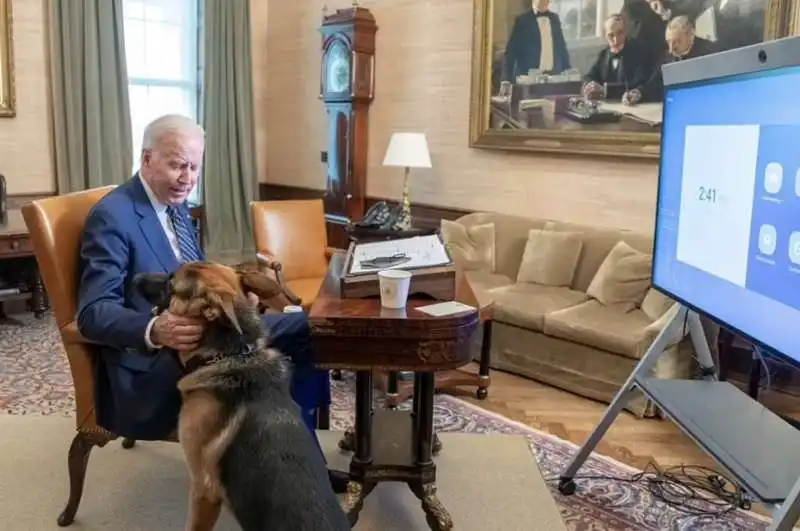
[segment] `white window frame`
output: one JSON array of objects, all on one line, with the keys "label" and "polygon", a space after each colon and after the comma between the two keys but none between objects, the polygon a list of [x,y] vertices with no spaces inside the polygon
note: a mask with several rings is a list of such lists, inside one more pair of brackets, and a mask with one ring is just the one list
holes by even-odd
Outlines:
[{"label": "white window frame", "polygon": [[[128,81],[129,88],[134,86],[179,88],[192,94],[192,106],[195,114],[193,118],[202,124],[202,107],[204,79],[204,48],[203,44],[204,32],[204,0],[197,0],[197,10],[194,21],[197,27],[195,53],[196,59],[196,82],[157,78],[133,77],[129,76]],[[189,198],[190,203],[203,204],[203,173],[201,169],[197,184]],[[139,168],[139,160],[141,153],[133,153],[134,157],[133,171]],[[141,139],[133,138],[133,142],[136,146]],[[184,50],[184,53],[193,53],[189,50]]]}]

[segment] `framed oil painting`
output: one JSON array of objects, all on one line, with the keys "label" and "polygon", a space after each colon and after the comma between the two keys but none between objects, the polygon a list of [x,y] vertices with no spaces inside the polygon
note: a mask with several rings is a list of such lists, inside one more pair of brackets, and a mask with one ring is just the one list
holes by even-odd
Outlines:
[{"label": "framed oil painting", "polygon": [[750,45],[794,33],[793,22],[800,13],[800,0],[474,0],[473,54],[470,120],[470,143],[471,147],[647,158],[657,158],[659,153],[663,90],[659,68],[662,64]]},{"label": "framed oil painting", "polygon": [[14,117],[16,113],[13,49],[12,16],[12,0],[0,0],[0,117]]}]

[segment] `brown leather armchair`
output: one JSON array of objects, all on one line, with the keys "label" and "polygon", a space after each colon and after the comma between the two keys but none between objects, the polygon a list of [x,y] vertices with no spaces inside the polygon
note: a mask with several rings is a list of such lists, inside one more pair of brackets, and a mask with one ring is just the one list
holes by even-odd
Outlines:
[{"label": "brown leather armchair", "polygon": [[96,425],[94,398],[95,362],[92,344],[80,335],[76,323],[79,253],[80,238],[87,215],[94,204],[115,186],[109,186],[47,198],[23,205],[22,213],[30,234],[35,254],[67,357],[72,375],[75,395],[77,432],[70,446],[68,456],[68,468],[70,480],[70,490],[67,504],[57,521],[59,526],[67,526],[72,523],[81,500],[89,455],[94,446],[103,447],[117,436]]},{"label": "brown leather armchair", "polygon": [[257,256],[260,267],[266,270],[271,270],[279,276],[279,280],[295,298],[293,302],[307,308],[314,302],[327,272],[328,262],[332,252],[328,247],[325,217],[322,200],[281,200],[277,201],[253,201],[251,207]]}]

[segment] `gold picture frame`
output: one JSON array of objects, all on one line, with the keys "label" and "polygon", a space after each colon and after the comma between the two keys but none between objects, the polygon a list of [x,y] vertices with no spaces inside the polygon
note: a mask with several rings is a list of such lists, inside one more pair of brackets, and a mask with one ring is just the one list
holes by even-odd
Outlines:
[{"label": "gold picture frame", "polygon": [[12,4],[13,0],[0,0],[0,117],[16,117],[15,75],[14,66],[13,29]]},{"label": "gold picture frame", "polygon": [[[646,159],[658,159],[660,148],[660,123],[626,115],[616,123],[581,123],[565,118],[564,107],[577,104],[576,98],[569,93],[523,100],[530,92],[548,91],[548,81],[542,86],[540,79],[556,79],[540,75],[538,70],[531,70],[529,75],[516,75],[516,63],[509,76],[507,56],[513,28],[527,12],[533,13],[531,0],[473,0],[474,6],[469,145],[476,148],[540,152],[556,154],[596,155]],[[748,27],[756,43],[800,33],[800,0],[740,0],[753,2],[764,16],[737,19],[741,26],[743,20],[753,21],[758,26]],[[577,35],[575,50],[587,42],[597,47],[593,55],[583,52],[582,60],[597,58],[597,52],[608,47],[604,40],[603,21],[606,14],[587,13],[581,2],[583,24],[579,13],[575,23],[574,13],[566,13],[565,22],[557,21],[564,44],[561,48],[568,59],[562,64],[569,65],[572,52],[568,30]],[[582,73],[577,67],[557,77],[573,91],[583,83]],[[584,0],[597,11],[609,2],[602,0]],[[550,5],[574,5],[574,0],[549,0]],[[711,10],[718,0],[683,0],[711,5]],[[588,27],[590,38],[585,38],[578,34]],[[512,77],[513,81],[499,81],[503,76]],[[716,33],[719,25],[714,18]]]}]

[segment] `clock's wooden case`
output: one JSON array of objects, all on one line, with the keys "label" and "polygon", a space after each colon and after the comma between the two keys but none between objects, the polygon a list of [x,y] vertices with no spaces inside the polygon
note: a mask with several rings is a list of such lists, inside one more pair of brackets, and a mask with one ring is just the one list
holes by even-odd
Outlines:
[{"label": "clock's wooden case", "polygon": [[[320,97],[324,103],[328,115],[327,148],[322,154],[322,160],[326,165],[326,183],[323,197],[325,208],[329,246],[347,248],[347,237],[344,229],[351,221],[362,218],[365,210],[368,144],[368,111],[374,96],[375,74],[375,38],[377,27],[375,19],[370,11],[359,6],[355,6],[324,15],[320,31],[322,35],[322,56],[320,78]],[[346,90],[334,93],[328,85],[328,70],[331,52],[337,43],[343,43],[349,52],[350,68],[350,82]]]}]

